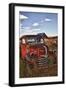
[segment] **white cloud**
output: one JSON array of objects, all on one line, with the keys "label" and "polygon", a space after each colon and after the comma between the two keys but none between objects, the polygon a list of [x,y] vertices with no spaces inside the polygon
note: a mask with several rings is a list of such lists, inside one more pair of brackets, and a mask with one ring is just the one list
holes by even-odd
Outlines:
[{"label": "white cloud", "polygon": [[28,19],[28,17],[24,15],[20,15],[20,19]]},{"label": "white cloud", "polygon": [[52,20],[49,18],[44,18],[46,19],[44,20],[48,22]]},{"label": "white cloud", "polygon": [[20,29],[20,37],[24,35],[32,35],[36,34],[41,30],[39,28],[35,29],[29,29],[29,30],[26,28],[22,28],[24,29]]},{"label": "white cloud", "polygon": [[40,28],[34,28],[36,29],[33,29],[31,30],[36,32],[40,30]]},{"label": "white cloud", "polygon": [[31,31],[25,31],[26,32],[22,32],[20,35],[21,38],[23,35],[34,35],[38,33]]},{"label": "white cloud", "polygon": [[25,30],[30,30],[30,27],[21,27]]},{"label": "white cloud", "polygon": [[39,26],[39,23],[33,23],[33,26]]}]

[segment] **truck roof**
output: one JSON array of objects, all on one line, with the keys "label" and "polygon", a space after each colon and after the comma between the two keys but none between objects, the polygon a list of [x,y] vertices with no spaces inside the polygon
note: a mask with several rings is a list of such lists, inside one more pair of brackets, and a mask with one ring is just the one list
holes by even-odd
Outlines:
[{"label": "truck roof", "polygon": [[46,34],[44,33],[39,33],[36,35],[25,35],[20,38],[20,39],[25,38],[29,37],[28,38],[34,37],[35,38],[40,38],[45,37],[43,38],[48,38]]}]

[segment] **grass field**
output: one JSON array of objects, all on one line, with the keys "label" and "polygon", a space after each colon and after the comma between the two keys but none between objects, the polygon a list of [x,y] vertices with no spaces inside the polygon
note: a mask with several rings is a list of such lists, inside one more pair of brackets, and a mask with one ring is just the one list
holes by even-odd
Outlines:
[{"label": "grass field", "polygon": [[44,77],[51,76],[57,76],[58,71],[57,68],[57,63],[53,64],[52,61],[52,60],[48,63],[49,64],[44,67],[39,67],[41,68],[37,67],[36,69],[34,68],[27,69],[26,63],[25,60],[21,60],[20,58],[20,69],[19,67],[20,71],[20,74],[19,72],[20,78],[29,77],[42,77],[46,76]]}]

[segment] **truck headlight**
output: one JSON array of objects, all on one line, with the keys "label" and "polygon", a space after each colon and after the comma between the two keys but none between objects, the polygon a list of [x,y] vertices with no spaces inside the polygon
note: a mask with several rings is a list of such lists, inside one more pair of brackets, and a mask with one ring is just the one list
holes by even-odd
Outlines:
[{"label": "truck headlight", "polygon": [[26,43],[24,38],[23,40],[22,38],[22,43],[25,44]]}]

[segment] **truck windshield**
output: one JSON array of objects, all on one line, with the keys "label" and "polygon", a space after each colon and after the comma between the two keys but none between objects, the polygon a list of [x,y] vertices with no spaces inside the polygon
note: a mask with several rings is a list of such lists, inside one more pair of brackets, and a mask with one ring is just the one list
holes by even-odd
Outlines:
[{"label": "truck windshield", "polygon": [[29,44],[33,43],[36,43],[36,39],[34,38],[27,38],[27,43],[31,43]]},{"label": "truck windshield", "polygon": [[39,39],[39,40],[35,38],[27,38],[27,43],[32,44],[43,43],[43,39]]}]

